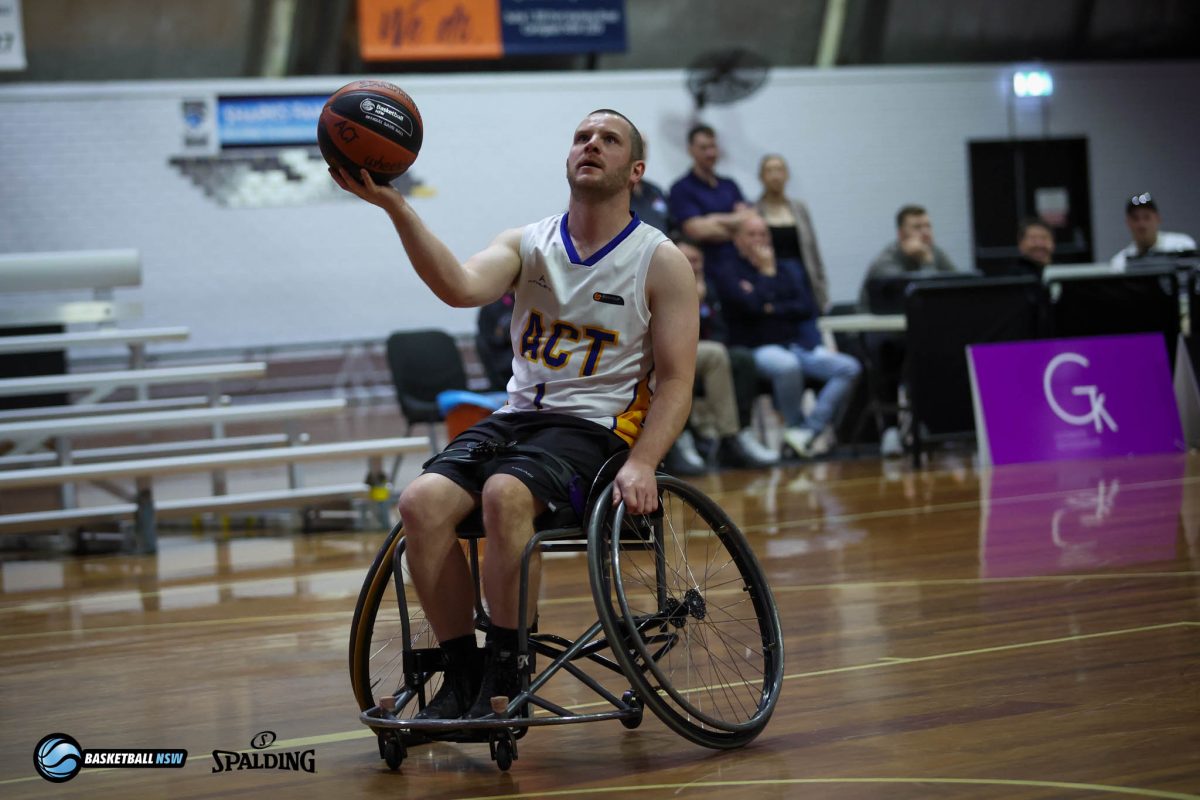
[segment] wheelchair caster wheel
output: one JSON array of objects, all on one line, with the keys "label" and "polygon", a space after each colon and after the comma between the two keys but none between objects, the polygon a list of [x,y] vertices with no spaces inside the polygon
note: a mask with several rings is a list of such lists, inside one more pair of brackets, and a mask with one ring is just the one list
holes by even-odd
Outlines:
[{"label": "wheelchair caster wheel", "polygon": [[517,758],[517,750],[515,740],[510,731],[505,731],[493,737],[490,741],[492,758],[496,761],[498,768],[502,771],[508,771],[512,764]]},{"label": "wheelchair caster wheel", "polygon": [[625,691],[622,696],[622,702],[636,710],[636,715],[620,719],[623,726],[630,730],[638,728],[642,722],[643,718],[644,707],[636,694],[632,691]]},{"label": "wheelchair caster wheel", "polygon": [[403,744],[398,737],[388,737],[382,743],[382,756],[390,770],[398,770],[406,756],[406,750]]}]

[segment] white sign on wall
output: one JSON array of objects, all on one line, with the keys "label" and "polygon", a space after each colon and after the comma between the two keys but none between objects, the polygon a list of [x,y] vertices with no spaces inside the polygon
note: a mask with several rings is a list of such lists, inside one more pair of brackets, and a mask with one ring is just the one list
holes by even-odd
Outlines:
[{"label": "white sign on wall", "polygon": [[23,28],[21,20],[21,5],[20,0],[0,0],[0,70],[23,70],[27,68],[23,36]]}]

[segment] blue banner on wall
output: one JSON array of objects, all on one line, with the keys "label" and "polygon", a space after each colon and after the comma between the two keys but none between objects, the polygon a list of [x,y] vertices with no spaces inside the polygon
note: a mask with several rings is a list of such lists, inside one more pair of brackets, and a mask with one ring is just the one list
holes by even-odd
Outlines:
[{"label": "blue banner on wall", "polygon": [[500,0],[501,26],[504,55],[591,53],[596,52],[623,52],[626,48],[624,0]]},{"label": "blue banner on wall", "polygon": [[310,96],[223,96],[218,98],[218,139],[222,147],[286,145],[307,145],[316,143],[316,128],[321,110],[328,99],[327,95]]}]

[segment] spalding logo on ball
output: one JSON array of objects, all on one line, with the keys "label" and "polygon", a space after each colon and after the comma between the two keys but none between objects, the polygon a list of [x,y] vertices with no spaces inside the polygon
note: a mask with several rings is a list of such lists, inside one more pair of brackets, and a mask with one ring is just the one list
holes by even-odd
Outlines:
[{"label": "spalding logo on ball", "polygon": [[416,159],[422,143],[423,129],[420,113],[411,97],[396,85],[383,80],[358,80],[346,85],[331,95],[321,112],[317,130],[319,147],[327,163],[334,168],[344,167],[356,181],[359,177],[359,168],[366,168],[377,185],[389,183],[404,173]]}]

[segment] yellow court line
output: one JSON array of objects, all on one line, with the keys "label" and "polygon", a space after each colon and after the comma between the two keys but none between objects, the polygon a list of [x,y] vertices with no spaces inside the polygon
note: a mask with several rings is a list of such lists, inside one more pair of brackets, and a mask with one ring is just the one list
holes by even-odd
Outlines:
[{"label": "yellow court line", "polygon": [[[1052,782],[990,781],[967,779],[847,778],[843,779],[791,779],[775,781],[754,781],[719,783],[697,783],[582,790],[565,790],[535,794],[490,796],[508,798],[640,790],[656,788],[684,788],[692,786],[731,786],[818,783],[964,783],[1061,788],[1075,788],[1178,800],[1200,800],[1200,796],[1175,793],[1156,793],[1146,790]],[[788,680],[905,665],[912,663],[984,654],[1084,640],[1184,627],[1200,627],[1200,621],[1180,621],[1170,623],[1086,634],[917,657],[895,657],[864,664],[785,675],[782,680]],[[279,748],[331,744],[373,737],[374,733],[365,726],[356,730],[276,741],[272,749]],[[0,786],[40,779],[34,776],[0,780]],[[591,707],[607,705],[606,701],[566,706],[570,710],[575,711]],[[702,691],[704,686],[682,692]],[[88,772],[108,772],[117,770],[92,770]],[[490,800],[479,796],[469,800]]]},{"label": "yellow court line", "polygon": [[[883,657],[873,662],[785,675],[782,680],[790,680],[908,665],[909,664],[1046,646],[1056,644],[1186,627],[1200,627],[1200,621],[1180,621],[1154,625],[1039,640],[924,656],[900,657]],[[568,710],[575,710],[609,705],[605,700],[569,706]],[[691,689],[677,690],[681,695],[707,690],[713,687],[700,686]],[[725,686],[750,685],[758,681],[745,681],[725,684]]]},{"label": "yellow court line", "polygon": [[[925,504],[918,506],[842,515],[805,518],[740,526],[742,532],[789,529],[820,524],[840,523],[879,518],[912,516],[916,515],[977,508],[983,505],[982,499],[941,504]],[[220,581],[134,592],[139,597],[154,597],[166,592],[203,591],[236,587],[256,578],[249,578],[243,581]],[[1038,493],[986,501],[992,505],[1008,505],[1075,494],[1080,490],[1060,490],[1053,492]],[[1200,476],[1186,476],[1181,478],[1123,484],[1122,491],[1200,483]],[[27,603],[13,606],[0,605],[0,614],[65,606],[71,604],[75,599]],[[849,484],[861,481],[874,482],[879,478],[857,478],[843,481],[825,482],[822,486]],[[725,495],[743,493],[744,488],[708,494],[714,499]],[[313,578],[322,576],[323,571],[295,577]],[[123,594],[127,592],[115,590]]]},{"label": "yellow court line", "polygon": [[150,623],[139,625],[113,626],[0,635],[0,641],[29,638],[58,637],[69,637],[97,633],[105,633],[210,627],[230,625],[238,626],[248,624],[272,624],[289,621],[309,621],[353,616],[351,611],[280,615],[275,615],[157,623]]},{"label": "yellow court line", "polygon": [[[876,519],[895,518],[982,508],[985,501],[981,499],[949,503],[931,504],[840,515],[824,516],[740,526],[742,533],[766,530],[784,530],[813,525],[824,525]],[[990,499],[986,501],[991,506],[1011,505],[1077,494],[1079,490],[1064,490],[1058,492],[1024,495],[1008,498]],[[1129,491],[1166,486],[1200,483],[1200,476],[1177,480],[1157,481],[1138,484],[1122,485],[1122,491]]]},{"label": "yellow court line", "polygon": [[[1091,574],[988,578],[928,579],[828,583],[794,586],[772,586],[772,592],[776,595],[794,592],[853,590],[867,588],[903,588],[1020,583],[1102,581],[1157,578],[1189,578],[1200,577],[1200,571]],[[0,642],[30,638],[78,636],[96,633],[107,633],[194,627],[238,626],[250,623],[271,624],[294,620],[306,621],[352,617],[352,611],[246,617],[230,617],[218,619],[60,630],[0,635]],[[591,595],[539,600],[539,605],[543,607],[594,602]]]},{"label": "yellow court line", "polygon": [[579,796],[625,792],[635,793],[650,790],[671,790],[682,791],[693,788],[849,784],[883,785],[892,784],[924,784],[1066,789],[1084,792],[1125,795],[1170,800],[1200,800],[1200,795],[1139,788],[1073,782],[1007,779],[925,777],[921,778],[877,777],[873,778],[815,778],[709,781],[663,784],[636,784],[621,786],[540,791],[536,792],[464,797],[457,800],[518,800],[522,798]]},{"label": "yellow court line", "polygon": [[879,581],[859,581],[782,586],[771,585],[772,594],[802,591],[844,590],[870,588],[926,588],[946,586],[1070,582],[1083,581],[1104,581],[1155,578],[1189,578],[1200,577],[1200,571],[1171,572],[1072,574],[1029,576],[1014,576],[983,578],[903,579]]}]

